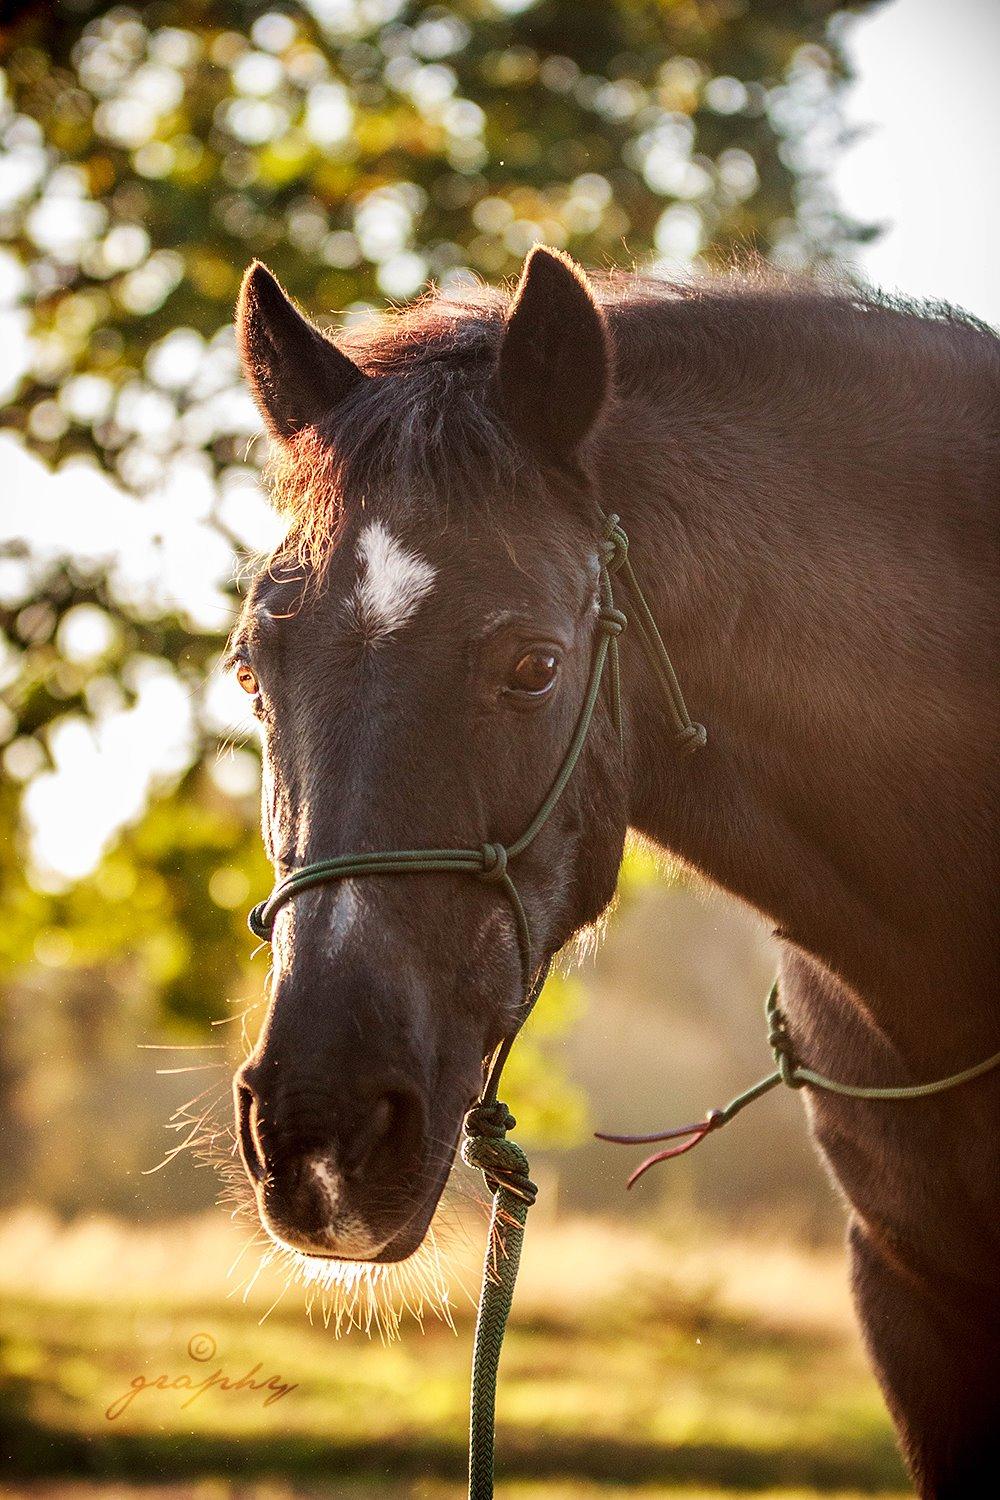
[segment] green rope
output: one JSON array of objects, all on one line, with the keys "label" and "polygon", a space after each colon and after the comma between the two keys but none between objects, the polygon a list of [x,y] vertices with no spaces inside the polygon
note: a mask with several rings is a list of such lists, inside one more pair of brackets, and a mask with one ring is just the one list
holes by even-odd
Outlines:
[{"label": "green rope", "polygon": [[538,1191],[529,1176],[528,1159],[518,1145],[505,1137],[516,1122],[503,1102],[476,1105],[466,1116],[462,1158],[469,1166],[480,1169],[494,1194],[475,1333],[470,1408],[469,1465],[469,1500],[491,1500],[493,1491],[495,1409],[499,1362],[517,1276],[527,1214]]},{"label": "green rope", "polygon": [[[520,1146],[505,1137],[517,1122],[497,1094],[501,1076],[515,1039],[510,1035],[495,1054],[480,1100],[465,1117],[461,1155],[466,1164],[481,1171],[493,1198],[474,1340],[470,1401],[469,1456],[469,1500],[493,1500],[496,1393],[500,1358],[518,1272],[528,1210],[535,1199],[538,1190],[530,1178],[528,1159]],[[528,992],[519,1029],[532,1011],[548,976],[550,962],[545,962]]]},{"label": "green rope", "polygon": [[1000,1066],[1000,1051],[978,1063],[944,1078],[917,1085],[883,1086],[855,1085],[838,1081],[799,1064],[793,1050],[786,1021],[779,1004],[779,987],[777,978],[772,985],[765,1006],[769,1043],[777,1064],[776,1070],[760,1079],[720,1108],[713,1109],[699,1122],[651,1135],[613,1135],[600,1132],[596,1138],[619,1144],[638,1144],[671,1141],[682,1142],[651,1155],[633,1172],[628,1181],[630,1188],[653,1166],[693,1149],[707,1136],[727,1124],[746,1107],[781,1084],[796,1089],[808,1086],[847,1098],[878,1101],[902,1101],[926,1098],[943,1093],[987,1074]]},{"label": "green rope", "polygon": [[628,539],[616,514],[606,517],[608,544],[614,553],[606,567],[620,570],[632,603],[636,633],[659,681],[673,718],[678,742],[688,750],[698,749],[706,743],[707,735],[703,726],[691,720],[675,670],[651,610],[636,577],[628,555]]},{"label": "green rope", "polygon": [[768,1040],[778,1064],[778,1072],[760,1083],[773,1085],[775,1081],[796,1088],[807,1085],[844,1097],[872,1100],[903,1100],[929,1097],[945,1092],[985,1075],[1000,1065],[1000,1051],[972,1066],[941,1079],[923,1084],[879,1087],[843,1083],[798,1064],[792,1049],[787,1027],[778,999],[778,981],[775,979],[766,1002],[765,1013],[768,1024]]}]

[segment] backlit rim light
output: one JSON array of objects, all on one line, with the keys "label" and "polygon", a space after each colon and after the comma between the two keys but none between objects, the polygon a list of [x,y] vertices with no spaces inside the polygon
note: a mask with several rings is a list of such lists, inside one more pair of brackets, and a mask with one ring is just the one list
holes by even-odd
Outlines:
[{"label": "backlit rim light", "polygon": [[450,1280],[444,1269],[433,1226],[417,1250],[403,1261],[388,1264],[343,1261],[309,1256],[277,1243],[270,1244],[261,1255],[256,1269],[242,1286],[242,1300],[246,1303],[260,1275],[273,1265],[285,1278],[282,1296],[293,1285],[306,1289],[306,1313],[312,1321],[316,1312],[338,1338],[354,1329],[370,1337],[377,1336],[384,1345],[400,1337],[403,1320],[408,1314],[423,1329],[426,1316],[436,1317],[455,1332]]}]

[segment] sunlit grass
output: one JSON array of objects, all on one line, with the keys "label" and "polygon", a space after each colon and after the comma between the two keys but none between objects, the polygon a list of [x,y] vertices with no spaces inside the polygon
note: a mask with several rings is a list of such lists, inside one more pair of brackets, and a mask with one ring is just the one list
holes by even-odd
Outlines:
[{"label": "sunlit grass", "polygon": [[[323,1493],[447,1499],[462,1494],[473,1301],[485,1223],[457,1216],[440,1269],[454,1313],[454,1329],[435,1321],[389,1345],[354,1337],[338,1342],[321,1318],[307,1316],[308,1289],[291,1288],[270,1312],[282,1283],[273,1266],[265,1267],[249,1300],[227,1296],[226,1272],[240,1235],[218,1215],[167,1228],[132,1230],[97,1220],[62,1229],[38,1214],[0,1223],[0,1427],[15,1434],[10,1452],[13,1472],[157,1478],[281,1474],[291,1485],[367,1483]],[[722,1241],[708,1231],[660,1236],[584,1219],[553,1223],[542,1214],[532,1227],[502,1369],[499,1405],[501,1470],[511,1477],[497,1494],[527,1500],[625,1494],[723,1496],[747,1490],[782,1495],[903,1492],[886,1414],[857,1347],[839,1258],[760,1241]],[[151,1390],[157,1376],[199,1378],[218,1367],[232,1383],[251,1371],[295,1388],[265,1406],[266,1390]],[[104,1414],[139,1378],[141,1389],[114,1420]],[[188,1353],[196,1334],[212,1341],[208,1364]]]},{"label": "sunlit grass", "polygon": [[[0,1495],[29,1500],[110,1500],[372,1500],[376,1495],[382,1500],[466,1500],[467,1491],[464,1482],[453,1483],[419,1480],[402,1485],[374,1483],[325,1484],[321,1487],[298,1488],[274,1481],[245,1485],[214,1479],[191,1485],[136,1486],[113,1483],[60,1482],[32,1487],[31,1492],[0,1485]],[[733,1490],[702,1487],[626,1485],[579,1482],[513,1482],[503,1485],[501,1500],[630,1500],[731,1500]],[[907,1500],[907,1491],[823,1490],[823,1500]],[[755,1500],[814,1500],[818,1492],[812,1488],[754,1490]]]}]

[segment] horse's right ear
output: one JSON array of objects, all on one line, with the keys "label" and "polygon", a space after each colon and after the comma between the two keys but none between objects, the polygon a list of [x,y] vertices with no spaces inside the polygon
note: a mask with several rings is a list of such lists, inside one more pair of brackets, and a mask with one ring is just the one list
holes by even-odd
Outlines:
[{"label": "horse's right ear", "polygon": [[496,376],[502,406],[513,429],[539,452],[557,459],[570,459],[596,425],[606,404],[611,382],[611,349],[605,320],[582,269],[567,254],[538,245],[528,255],[507,318],[498,357]]},{"label": "horse's right ear", "polygon": [[342,400],[349,390],[368,377],[296,308],[269,270],[259,261],[252,264],[243,279],[236,310],[236,333],[245,378],[271,435],[288,440],[303,428],[314,425]]}]

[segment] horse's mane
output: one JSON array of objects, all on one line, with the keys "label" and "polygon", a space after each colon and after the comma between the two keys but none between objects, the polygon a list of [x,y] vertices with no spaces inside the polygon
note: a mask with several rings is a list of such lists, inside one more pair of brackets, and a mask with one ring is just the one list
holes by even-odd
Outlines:
[{"label": "horse's mane", "polygon": [[[472,284],[457,291],[432,290],[411,304],[382,312],[334,334],[337,344],[366,374],[379,378],[377,397],[361,384],[324,423],[277,447],[268,469],[275,503],[291,524],[280,554],[320,567],[335,545],[340,529],[343,496],[397,495],[412,507],[430,498],[446,510],[510,493],[530,462],[514,442],[488,389],[513,291]],[[816,348],[811,360],[819,376],[823,347],[835,325],[840,337],[869,342],[875,324],[884,353],[895,361],[920,358],[924,340],[914,340],[914,324],[939,331],[961,359],[969,335],[986,336],[996,358],[1000,346],[984,324],[945,303],[917,303],[859,287],[780,274],[760,261],[718,275],[673,281],[621,270],[589,276],[591,287],[612,328],[622,382],[638,391],[654,356],[682,340],[681,356],[707,371],[748,369],[761,345],[790,338],[799,349],[805,337]]]}]

